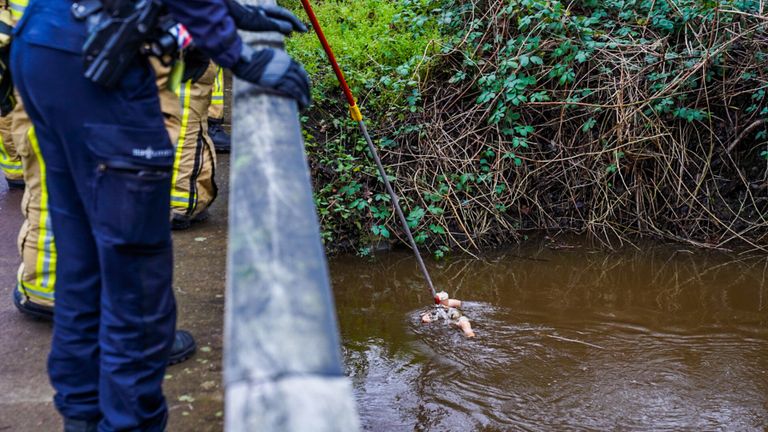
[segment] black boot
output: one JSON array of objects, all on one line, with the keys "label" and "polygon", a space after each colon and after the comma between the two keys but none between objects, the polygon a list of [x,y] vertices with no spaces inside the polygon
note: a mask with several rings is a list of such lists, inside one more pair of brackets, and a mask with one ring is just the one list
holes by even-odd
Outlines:
[{"label": "black boot", "polygon": [[214,119],[208,118],[208,134],[214,144],[214,147],[217,153],[229,153],[231,150],[231,137],[223,128],[223,119]]},{"label": "black boot", "polygon": [[191,227],[191,218],[185,215],[173,213],[171,224],[171,229],[175,231],[180,230],[185,230]]},{"label": "black boot", "polygon": [[[174,337],[174,341],[168,363],[170,365],[180,363],[192,356],[196,350],[196,344],[192,335],[188,332],[184,330],[177,330]],[[24,297],[17,287],[13,291],[13,301],[15,306],[23,313],[28,316],[41,320],[52,321],[53,317],[53,309],[46,306],[36,305]],[[91,423],[78,420],[69,420],[65,419],[65,431],[71,431],[67,428],[67,421],[71,421],[73,426],[72,431],[90,431],[90,429],[74,429],[75,426],[80,427]]]},{"label": "black boot", "polygon": [[98,421],[77,420],[75,419],[64,418],[64,432],[97,432]]},{"label": "black boot", "polygon": [[20,179],[17,180],[11,179],[6,178],[6,179],[9,189],[18,189],[22,190],[25,188],[25,184],[24,180]]},{"label": "black boot", "polygon": [[188,331],[176,329],[172,350],[168,361],[168,365],[172,365],[180,363],[186,360],[192,356],[196,350],[196,343],[192,335]]},{"label": "black boot", "polygon": [[24,296],[20,291],[18,287],[13,289],[13,302],[17,309],[27,316],[41,320],[52,321],[53,317],[53,309],[47,306],[37,305]]},{"label": "black boot", "polygon": [[183,230],[190,228],[191,224],[203,222],[209,219],[210,214],[207,208],[194,217],[191,217],[174,213],[172,218],[171,225],[171,229],[176,231]]}]

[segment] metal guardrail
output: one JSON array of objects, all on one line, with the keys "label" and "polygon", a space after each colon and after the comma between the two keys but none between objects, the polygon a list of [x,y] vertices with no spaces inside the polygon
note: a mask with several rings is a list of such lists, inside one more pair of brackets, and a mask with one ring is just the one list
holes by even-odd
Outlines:
[{"label": "metal guardrail", "polygon": [[[229,207],[229,245],[228,249],[224,360],[225,406],[225,430],[230,432],[275,431],[321,431],[338,432],[360,430],[350,381],[344,374],[340,351],[340,342],[326,259],[322,245],[296,104],[292,100],[260,93],[251,85],[235,79],[232,118],[233,123]],[[253,46],[281,44],[282,36],[270,33],[256,34],[242,33],[243,41]],[[267,4],[273,1],[245,1],[249,4]]]}]

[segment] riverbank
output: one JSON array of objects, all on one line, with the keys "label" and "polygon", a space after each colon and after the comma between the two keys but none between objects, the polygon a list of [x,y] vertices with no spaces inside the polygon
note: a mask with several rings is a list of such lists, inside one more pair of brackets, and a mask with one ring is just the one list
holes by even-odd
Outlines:
[{"label": "riverbank", "polygon": [[[360,101],[390,173],[402,198],[418,243],[439,257],[451,250],[477,251],[521,240],[529,228],[584,233],[603,239],[636,236],[673,240],[703,248],[764,247],[768,238],[768,99],[764,90],[768,49],[767,24],[757,3],[682,2],[674,8],[671,3],[597,0],[576,5],[542,0],[468,3],[450,0],[401,0],[394,2],[329,0],[316,4],[320,19]],[[289,39],[289,51],[309,67],[314,83],[315,104],[305,116],[305,126],[317,204],[328,249],[368,253],[370,243],[397,241],[401,232],[354,123],[347,119],[345,105],[313,34]],[[300,12],[296,1],[286,3]]]}]

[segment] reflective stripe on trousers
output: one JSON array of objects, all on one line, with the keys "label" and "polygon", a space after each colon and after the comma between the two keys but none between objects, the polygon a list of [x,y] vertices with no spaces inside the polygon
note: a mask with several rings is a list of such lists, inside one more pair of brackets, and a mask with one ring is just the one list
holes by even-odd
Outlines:
[{"label": "reflective stripe on trousers", "polygon": [[171,205],[187,207],[190,205],[190,193],[177,188],[181,162],[189,124],[191,96],[192,81],[190,80],[181,85],[178,90],[178,94],[182,110],[182,116],[180,133],[176,145],[172,179],[171,188]]},{"label": "reflective stripe on trousers", "polygon": [[7,146],[7,144],[0,136],[0,168],[6,177],[14,179],[19,178],[23,175],[22,164],[20,158],[15,154],[15,150],[13,150],[13,155]]},{"label": "reflective stripe on trousers", "polygon": [[211,103],[208,110],[208,115],[210,119],[223,120],[224,114],[224,100],[225,96],[224,87],[225,84],[224,79],[224,71],[222,67],[217,67],[216,76],[211,97]]},{"label": "reflective stripe on trousers", "polygon": [[29,0],[10,0],[10,6],[12,18],[17,22],[22,17],[29,3]]},{"label": "reflective stripe on trousers", "polygon": [[[27,229],[31,231],[36,228],[37,234],[35,251],[36,255],[32,277],[28,277],[32,269],[26,269],[23,263],[18,276],[18,284],[21,291],[31,298],[33,302],[46,304],[54,301],[57,253],[48,205],[49,201],[48,190],[46,183],[47,176],[46,165],[41,153],[36,135],[32,126],[27,134],[33,157],[37,163],[38,172],[27,172],[29,176],[38,175],[38,182],[29,182],[29,186],[39,184],[39,196],[30,196],[30,199],[39,199],[39,203],[36,203],[39,210],[36,220],[29,220]],[[35,191],[26,191],[33,195]],[[22,257],[26,255],[22,249]]]}]

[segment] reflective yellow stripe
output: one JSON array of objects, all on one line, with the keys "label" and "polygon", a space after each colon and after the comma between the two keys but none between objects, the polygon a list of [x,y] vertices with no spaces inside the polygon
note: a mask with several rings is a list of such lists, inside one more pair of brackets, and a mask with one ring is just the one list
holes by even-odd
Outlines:
[{"label": "reflective yellow stripe", "polygon": [[29,3],[29,0],[10,0],[11,14],[14,20],[18,21],[22,16]]},{"label": "reflective yellow stripe", "polygon": [[19,176],[23,175],[23,172],[21,168],[17,168],[17,166],[15,165],[9,165],[2,163],[0,163],[0,168],[7,176],[12,177]]},{"label": "reflective yellow stripe", "polygon": [[33,299],[39,299],[43,300],[54,301],[54,291],[49,289],[45,288],[38,284],[30,284],[26,282],[19,280],[19,288],[22,293]]},{"label": "reflective yellow stripe", "polygon": [[36,273],[41,282],[37,285],[35,285],[38,295],[49,294],[52,298],[56,279],[55,271],[57,256],[53,232],[51,226],[49,208],[49,198],[47,186],[47,169],[39,147],[38,141],[33,126],[28,132],[28,137],[32,148],[39,164],[41,190],[40,205],[39,228],[37,247],[38,253],[36,265]]},{"label": "reflective yellow stripe", "polygon": [[179,96],[182,109],[182,118],[179,137],[176,145],[175,154],[175,158],[173,167],[171,195],[172,197],[176,194],[186,194],[184,196],[189,197],[188,193],[184,191],[177,191],[176,189],[181,160],[189,122],[190,108],[191,90],[192,82],[190,80],[182,84],[184,86],[180,88],[181,92],[176,94]]},{"label": "reflective yellow stripe", "polygon": [[219,67],[218,66],[217,73],[212,92],[211,101],[211,105],[223,105],[224,101],[224,73],[223,68]]},{"label": "reflective yellow stripe", "polygon": [[5,143],[0,136],[0,169],[8,176],[14,177],[23,175],[22,166],[20,159],[17,161],[12,160],[5,146]]},{"label": "reflective yellow stripe", "polygon": [[173,191],[171,193],[171,203],[179,205],[188,206],[190,199],[190,194],[185,192]]},{"label": "reflective yellow stripe", "polygon": [[183,198],[172,196],[171,199],[171,204],[174,205],[179,206],[188,207],[190,203],[190,200],[187,196],[187,198]]}]

